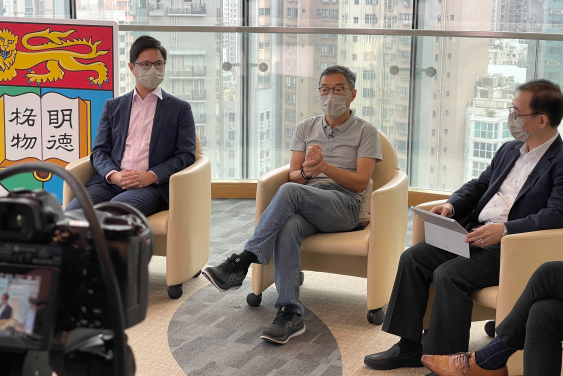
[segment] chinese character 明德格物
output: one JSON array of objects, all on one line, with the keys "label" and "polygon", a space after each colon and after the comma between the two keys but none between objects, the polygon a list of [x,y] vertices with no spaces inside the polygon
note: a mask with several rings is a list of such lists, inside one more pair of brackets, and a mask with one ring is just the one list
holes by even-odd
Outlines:
[{"label": "chinese character \u660e\u5fb7\u683c\u7269", "polygon": [[18,133],[12,138],[11,142],[13,142],[14,143],[10,146],[19,149],[32,149],[36,146],[37,137],[28,137],[25,133],[22,138]]},{"label": "chinese character \u660e\u5fb7\u683c\u7269", "polygon": [[[33,115],[34,109],[30,109],[26,108],[22,114],[16,106],[16,111],[10,114],[15,116],[13,118],[8,121],[12,122],[16,121],[16,125],[20,125],[18,124],[24,125],[27,123],[28,126],[34,126],[35,122],[34,118],[38,115]],[[24,118],[23,121],[20,121],[20,115]]]},{"label": "chinese character \u660e\u5fb7\u683c\u7269", "polygon": [[74,147],[72,145],[72,136],[65,133],[61,135],[59,135],[58,140],[56,135],[51,135],[50,138],[55,138],[47,141],[49,145],[45,147],[50,150],[54,148],[58,141],[58,145],[55,150],[57,150],[60,148],[64,149],[66,151],[70,152],[74,151]]},{"label": "chinese character \u660e\u5fb7\u683c\u7269", "polygon": [[49,125],[53,125],[54,128],[57,129],[61,127],[65,122],[68,122],[71,129],[73,129],[72,124],[71,117],[72,113],[72,109],[62,109],[60,110],[62,117],[62,119],[59,124],[59,110],[49,110],[47,111],[49,115]]}]

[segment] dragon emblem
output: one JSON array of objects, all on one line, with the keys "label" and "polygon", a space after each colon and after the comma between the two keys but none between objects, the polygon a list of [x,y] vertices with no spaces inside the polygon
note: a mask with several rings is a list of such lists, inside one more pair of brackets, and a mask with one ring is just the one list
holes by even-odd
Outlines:
[{"label": "dragon emblem", "polygon": [[[65,32],[52,31],[48,28],[44,30],[25,34],[22,38],[22,45],[31,52],[17,50],[18,37],[13,34],[9,29],[0,30],[0,81],[10,81],[17,76],[19,70],[28,70],[24,77],[28,78],[28,84],[35,83],[39,85],[48,81],[52,82],[63,79],[66,71],[92,71],[98,74],[88,77],[90,85],[95,84],[101,88],[104,81],[109,83],[107,66],[102,62],[83,63],[75,59],[88,60],[107,54],[109,50],[102,50],[98,51],[97,47],[102,41],[92,43],[92,39],[64,39],[76,31],[71,29]],[[32,69],[45,61],[48,72],[43,74],[35,73]],[[83,53],[76,52],[68,48],[75,46],[87,46],[91,52]],[[27,42],[34,38],[48,39],[47,43],[32,45]]]}]

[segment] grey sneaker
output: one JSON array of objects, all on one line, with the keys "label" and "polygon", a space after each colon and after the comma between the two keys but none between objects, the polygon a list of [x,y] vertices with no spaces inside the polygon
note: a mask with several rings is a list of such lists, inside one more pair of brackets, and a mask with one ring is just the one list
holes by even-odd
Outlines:
[{"label": "grey sneaker", "polygon": [[209,280],[215,287],[221,291],[234,290],[240,288],[244,279],[248,271],[248,266],[241,265],[241,260],[237,254],[233,254],[223,263],[216,267],[208,267],[202,270],[203,276]]},{"label": "grey sneaker", "polygon": [[304,333],[306,329],[301,315],[297,314],[293,312],[293,307],[289,305],[284,305],[279,308],[277,315],[272,324],[262,331],[261,338],[267,341],[281,344],[285,344],[292,338],[300,335]]}]

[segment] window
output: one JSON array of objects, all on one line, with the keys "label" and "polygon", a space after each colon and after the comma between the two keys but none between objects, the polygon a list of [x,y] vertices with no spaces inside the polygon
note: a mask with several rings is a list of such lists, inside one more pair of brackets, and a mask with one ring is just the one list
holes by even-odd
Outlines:
[{"label": "window", "polygon": [[435,118],[436,118],[436,112],[434,109],[432,112],[432,117]]},{"label": "window", "polygon": [[438,15],[437,20],[439,22],[441,22],[441,15]]},{"label": "window", "polygon": [[446,127],[444,130],[444,134],[447,135],[448,134],[448,130]]},{"label": "window", "polygon": [[377,23],[377,18],[375,14],[365,14],[365,23],[368,24]]},{"label": "window", "polygon": [[359,23],[359,17],[354,17],[353,20],[354,23]]},{"label": "window", "polygon": [[408,115],[408,106],[406,105],[400,105],[398,106],[399,112],[399,114],[404,116]]},{"label": "window", "polygon": [[447,78],[450,78],[451,77],[451,73],[449,72],[447,72]]},{"label": "window", "polygon": [[442,169],[444,171],[446,171],[446,166],[444,165]]},{"label": "window", "polygon": [[474,142],[473,145],[473,156],[476,157],[481,158],[492,159],[493,155],[496,150],[497,149],[496,144],[491,143],[479,142]]},{"label": "window", "polygon": [[368,80],[374,80],[376,76],[374,70],[364,70],[363,73],[363,79]]},{"label": "window", "polygon": [[293,8],[293,16],[296,20],[298,17],[298,8]]},{"label": "window", "polygon": [[[492,139],[497,139],[498,124],[479,122],[475,122],[475,126],[474,137]],[[503,132],[503,138],[504,136],[504,130]]]},{"label": "window", "polygon": [[430,166],[430,173],[434,173],[434,166]]},{"label": "window", "polygon": [[435,154],[435,150],[434,147],[431,147],[431,155],[434,155]]},{"label": "window", "polygon": [[229,150],[229,159],[234,159],[235,157],[235,151],[233,150]]},{"label": "window", "polygon": [[503,131],[502,136],[503,138],[510,137],[510,132],[508,128],[508,124],[509,123],[505,122],[503,124]]},{"label": "window", "polygon": [[353,42],[358,42],[358,36],[353,36]]},{"label": "window", "polygon": [[435,60],[433,61],[438,62],[439,60],[439,55],[437,54],[435,54]]},{"label": "window", "polygon": [[375,96],[375,91],[374,89],[364,88],[363,91],[363,97],[366,98],[374,98]]},{"label": "window", "polygon": [[287,125],[285,127],[285,136],[291,136],[291,127]]},{"label": "window", "polygon": [[322,19],[326,19],[330,18],[328,16],[329,12],[328,14],[328,9],[322,9],[321,12],[321,17]]},{"label": "window", "polygon": [[359,0],[354,0],[354,4],[357,5],[359,5]]},{"label": "window", "polygon": [[285,142],[285,146],[284,144],[285,148],[284,147],[285,151],[289,151],[290,149],[290,144],[289,142]]},{"label": "window", "polygon": [[330,19],[333,20],[338,20],[338,11],[337,9],[333,9],[331,10],[330,11]]},{"label": "window", "polygon": [[449,115],[449,110],[445,110],[445,115]]},{"label": "window", "polygon": [[437,99],[437,92],[433,92],[433,99]]},{"label": "window", "polygon": [[446,96],[449,96],[450,94],[450,92],[448,91],[446,91]]},{"label": "window", "polygon": [[451,53],[448,53],[448,59],[451,59]]},{"label": "window", "polygon": [[402,140],[395,140],[395,145],[398,151],[406,152],[407,150],[407,142]]},{"label": "window", "polygon": [[437,130],[433,129],[431,131],[432,136],[434,137],[436,135],[436,131]]},{"label": "window", "polygon": [[357,54],[352,54],[352,60],[355,60],[353,61],[357,60]]},{"label": "window", "polygon": [[399,90],[399,94],[401,98],[407,98],[408,96],[408,88],[406,87],[400,87]]},{"label": "window", "polygon": [[289,19],[293,18],[292,17],[292,8],[287,8],[286,11],[286,17]]},{"label": "window", "polygon": [[454,21],[452,20],[454,20],[454,15],[452,15],[454,14],[450,15],[450,20]]},{"label": "window", "polygon": [[475,178],[479,177],[483,171],[485,171],[488,165],[486,164],[488,163],[477,162],[473,162],[472,177]]},{"label": "window", "polygon": [[396,123],[396,126],[399,133],[403,134],[407,134],[408,132],[408,127],[407,123]]},{"label": "window", "polygon": [[402,158],[398,158],[398,165],[400,169],[405,170],[406,168],[406,159]]},{"label": "window", "polygon": [[444,153],[447,153],[447,147],[444,147],[443,150]]}]

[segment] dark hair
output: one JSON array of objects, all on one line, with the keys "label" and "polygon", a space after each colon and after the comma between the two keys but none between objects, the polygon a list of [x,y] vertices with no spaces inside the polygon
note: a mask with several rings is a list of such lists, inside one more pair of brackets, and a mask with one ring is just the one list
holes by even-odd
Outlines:
[{"label": "dark hair", "polygon": [[148,49],[156,49],[160,51],[165,61],[167,60],[167,51],[158,40],[152,37],[147,35],[143,35],[136,39],[131,46],[130,51],[130,62],[135,63],[139,55],[144,51]]},{"label": "dark hair", "polygon": [[529,106],[532,113],[540,113],[546,115],[549,119],[551,126],[555,128],[559,126],[563,117],[563,94],[559,85],[545,79],[539,79],[537,80],[533,80],[520,85],[517,88],[518,91],[526,91],[532,93],[532,98],[530,101]]},{"label": "dark hair", "polygon": [[7,293],[5,293],[1,296],[6,297],[6,300],[9,300],[9,294]]},{"label": "dark hair", "polygon": [[330,74],[339,73],[344,75],[352,91],[353,90],[355,89],[356,74],[351,71],[346,67],[338,65],[334,65],[327,68],[322,72],[320,77],[319,80],[319,85],[322,78],[323,77]]}]

